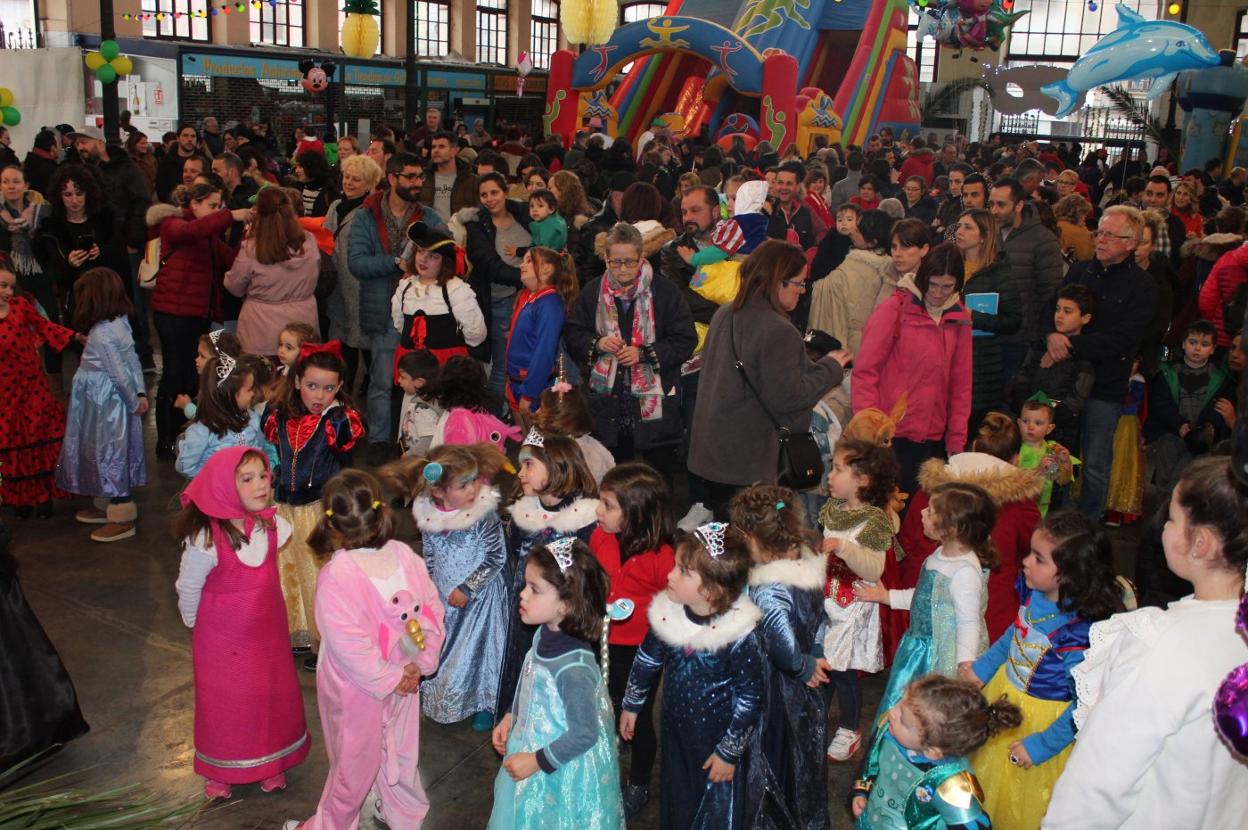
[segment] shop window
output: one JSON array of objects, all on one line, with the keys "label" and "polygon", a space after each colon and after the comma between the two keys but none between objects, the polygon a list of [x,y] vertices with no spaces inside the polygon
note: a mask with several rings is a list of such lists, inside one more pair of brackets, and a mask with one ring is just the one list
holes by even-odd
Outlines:
[{"label": "shop window", "polygon": [[918,34],[919,24],[919,16],[912,7],[909,13],[907,36],[907,54],[916,64],[918,71],[918,81],[923,82],[932,82],[936,80],[937,68],[940,46],[936,40],[930,37],[923,38]]},{"label": "shop window", "polygon": [[1248,9],[1238,11],[1237,16],[1236,28],[1232,46],[1236,53],[1236,62],[1241,63],[1248,54]]},{"label": "shop window", "polygon": [[149,15],[142,22],[142,33],[145,38],[183,40],[206,42],[210,40],[210,18],[197,16],[199,12],[207,8],[202,2],[187,0],[142,0],[140,8],[142,14]]},{"label": "shop window", "polygon": [[450,52],[450,2],[427,2],[419,0],[415,4],[415,26],[413,43],[415,54],[419,57],[444,57]]},{"label": "shop window", "polygon": [[476,56],[479,63],[507,65],[508,43],[508,0],[478,0],[476,16]]},{"label": "shop window", "polygon": [[[1118,23],[1116,5],[1112,3],[1097,3],[1093,10],[1087,0],[1016,0],[1012,12],[1028,12],[1010,28],[1007,58],[1012,61],[1023,60],[1047,62],[1073,61],[1088,51],[1104,35],[1114,30]],[[1154,0],[1123,0],[1124,5],[1150,19],[1159,18],[1159,3]]]},{"label": "shop window", "polygon": [[559,4],[556,0],[532,0],[530,57],[535,68],[542,69],[549,69],[551,55],[557,49]]},{"label": "shop window", "polygon": [[304,47],[304,10],[303,3],[296,0],[265,0],[257,5],[253,4],[249,6],[250,38],[252,43],[281,46]]},{"label": "shop window", "polygon": [[626,2],[621,4],[621,24],[634,22],[664,15],[667,7],[667,3],[657,2]]}]

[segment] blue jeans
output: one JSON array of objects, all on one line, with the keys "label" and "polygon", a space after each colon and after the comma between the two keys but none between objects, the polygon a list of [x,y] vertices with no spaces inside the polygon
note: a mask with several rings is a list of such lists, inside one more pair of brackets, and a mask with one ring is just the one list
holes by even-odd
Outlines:
[{"label": "blue jeans", "polygon": [[491,319],[489,335],[491,346],[491,367],[486,389],[494,396],[502,398],[506,382],[506,352],[511,315],[515,304],[515,294],[500,298],[492,298],[491,303]]},{"label": "blue jeans", "polygon": [[400,339],[399,331],[389,328],[386,332],[379,334],[365,334],[366,348],[370,350],[371,358],[369,365],[369,383],[366,393],[366,413],[368,440],[372,442],[389,442],[396,438],[391,421],[391,396],[394,385],[394,355]]},{"label": "blue jeans", "polygon": [[1112,464],[1114,435],[1122,410],[1121,403],[1088,398],[1085,403],[1082,413],[1081,443],[1083,460],[1082,489],[1078,505],[1079,510],[1084,516],[1098,522],[1105,506]]}]

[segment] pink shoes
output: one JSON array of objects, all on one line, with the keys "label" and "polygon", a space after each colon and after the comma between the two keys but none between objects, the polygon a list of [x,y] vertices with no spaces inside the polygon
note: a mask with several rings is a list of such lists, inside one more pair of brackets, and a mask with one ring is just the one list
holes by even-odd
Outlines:
[{"label": "pink shoes", "polygon": [[263,792],[270,793],[280,790],[285,789],[287,785],[284,774],[281,773],[266,779],[261,782],[260,786]]},{"label": "pink shoes", "polygon": [[209,779],[205,781],[204,789],[204,793],[207,798],[211,800],[220,799],[230,799],[232,792],[231,785]]}]

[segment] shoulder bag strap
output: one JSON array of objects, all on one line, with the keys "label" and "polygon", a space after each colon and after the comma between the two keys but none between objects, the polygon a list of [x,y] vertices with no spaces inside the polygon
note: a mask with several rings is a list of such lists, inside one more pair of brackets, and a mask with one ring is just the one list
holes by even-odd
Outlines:
[{"label": "shoulder bag strap", "polygon": [[735,345],[735,309],[733,309],[729,319],[730,333],[729,331],[730,347],[735,367],[740,374],[747,387],[757,400],[762,409],[779,433],[781,441],[788,439],[791,430],[782,426],[774,416],[750,380],[742,361],[738,357]]},{"label": "shoulder bag strap", "polygon": [[442,296],[448,312],[452,317],[456,324],[456,331],[462,336],[462,326],[455,316],[449,295],[448,283],[444,281],[441,285]]}]

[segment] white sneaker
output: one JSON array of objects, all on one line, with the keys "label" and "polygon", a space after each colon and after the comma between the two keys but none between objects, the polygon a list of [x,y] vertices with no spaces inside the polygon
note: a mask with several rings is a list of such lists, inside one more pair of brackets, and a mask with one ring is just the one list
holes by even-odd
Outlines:
[{"label": "white sneaker", "polygon": [[686,514],[677,524],[678,528],[686,532],[693,532],[697,528],[713,519],[714,514],[700,502],[692,505]]},{"label": "white sneaker", "polygon": [[287,820],[283,825],[283,830],[298,830],[301,823],[299,820],[293,819],[291,820]]},{"label": "white sneaker", "polygon": [[837,729],[827,749],[827,757],[830,761],[837,762],[848,761],[857,751],[861,745],[861,732],[850,730],[842,727]]}]

